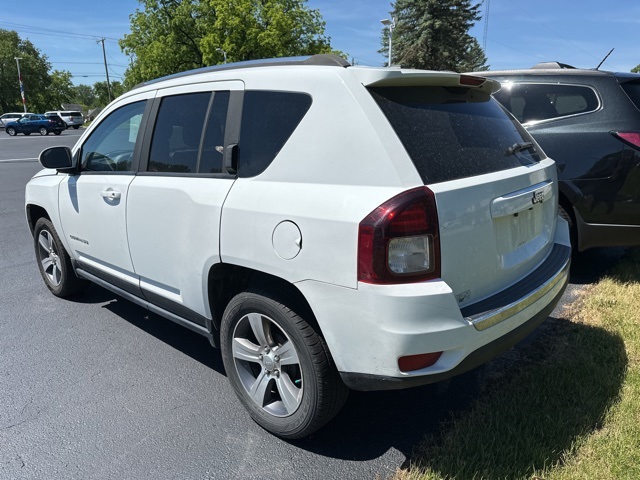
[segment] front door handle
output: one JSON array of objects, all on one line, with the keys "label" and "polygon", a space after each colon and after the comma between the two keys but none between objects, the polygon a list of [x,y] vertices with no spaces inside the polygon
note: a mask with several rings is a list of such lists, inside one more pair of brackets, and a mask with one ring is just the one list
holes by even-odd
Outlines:
[{"label": "front door handle", "polygon": [[118,191],[110,189],[108,189],[101,192],[101,196],[106,199],[111,200],[116,200],[121,198],[121,193]]}]

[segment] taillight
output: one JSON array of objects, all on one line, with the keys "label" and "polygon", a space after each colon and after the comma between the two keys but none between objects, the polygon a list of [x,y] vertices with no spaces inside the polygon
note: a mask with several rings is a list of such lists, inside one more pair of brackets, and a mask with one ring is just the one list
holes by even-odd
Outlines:
[{"label": "taillight", "polygon": [[611,132],[614,137],[616,137],[629,145],[638,149],[640,149],[640,132]]},{"label": "taillight", "polygon": [[375,284],[392,284],[417,282],[440,277],[440,252],[438,219],[434,193],[427,187],[419,187],[400,194],[381,205],[360,222],[358,244],[358,281]]}]

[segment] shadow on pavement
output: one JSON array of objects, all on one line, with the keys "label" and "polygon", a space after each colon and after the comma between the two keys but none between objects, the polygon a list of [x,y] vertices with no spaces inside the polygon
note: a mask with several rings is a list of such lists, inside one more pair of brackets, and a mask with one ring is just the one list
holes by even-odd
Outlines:
[{"label": "shadow on pavement", "polygon": [[[575,338],[591,338],[600,351],[610,351],[612,358],[624,359],[610,365],[606,386],[595,376],[584,377],[582,387],[577,388],[571,371],[555,380],[553,387],[554,398],[581,399],[590,390],[602,392],[590,401],[580,421],[566,427],[560,436],[543,432],[538,441],[542,457],[555,461],[580,433],[598,428],[599,422],[609,405],[617,398],[626,359],[622,340],[602,330],[550,317],[541,329],[555,328],[559,325],[581,331],[582,335],[549,336],[538,332],[484,366],[443,383],[403,390],[376,392],[352,392],[344,408],[333,421],[311,437],[290,443],[300,448],[320,455],[347,460],[362,461],[379,457],[393,447],[410,459],[425,437],[439,437],[448,434],[446,427],[453,415],[465,415],[483,394],[487,370],[500,363],[522,370],[540,368],[536,362],[519,363],[517,352],[544,341],[550,349],[556,342],[564,342],[568,349],[583,348],[575,342]],[[103,306],[137,327],[224,376],[224,369],[219,351],[211,347],[207,339],[129,302],[93,284],[86,293],[74,300],[85,303],[107,303]],[[518,437],[530,437],[530,416],[542,415],[551,419],[569,417],[576,407],[575,402],[559,403],[540,398],[540,402],[529,405],[532,410],[518,410],[513,421],[501,420],[502,430],[497,430],[492,436],[500,441],[486,449],[484,455],[500,458],[503,441],[516,441]],[[595,249],[579,255],[572,267],[570,282],[579,284],[597,281],[625,253],[625,249]],[[508,462],[512,462],[514,472],[523,472],[540,459],[526,457],[520,460],[507,457],[497,465],[506,468]],[[443,476],[456,476],[456,471],[448,471],[446,465],[440,465],[436,459],[427,466],[441,472]],[[463,457],[472,453],[461,447],[449,453]],[[528,385],[525,378],[522,390],[539,388],[534,384]],[[502,475],[500,469],[489,473],[490,479]],[[558,371],[566,370],[565,365],[559,364],[554,367]],[[545,364],[546,359],[538,359],[540,364]],[[553,421],[548,428],[557,428]],[[495,394],[499,397],[501,393],[499,387]],[[503,412],[510,416],[514,412]]]}]

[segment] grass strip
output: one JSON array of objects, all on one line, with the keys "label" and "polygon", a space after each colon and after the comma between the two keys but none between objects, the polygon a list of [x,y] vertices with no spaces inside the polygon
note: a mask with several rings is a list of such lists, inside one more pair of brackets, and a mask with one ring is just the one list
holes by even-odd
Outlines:
[{"label": "grass strip", "polygon": [[579,298],[565,310],[560,318],[551,318],[543,325],[541,334],[527,346],[509,352],[487,367],[481,393],[468,410],[457,414],[443,425],[438,433],[429,437],[418,447],[409,468],[396,471],[395,480],[477,479],[640,479],[640,249],[628,252],[604,279],[582,291]]}]

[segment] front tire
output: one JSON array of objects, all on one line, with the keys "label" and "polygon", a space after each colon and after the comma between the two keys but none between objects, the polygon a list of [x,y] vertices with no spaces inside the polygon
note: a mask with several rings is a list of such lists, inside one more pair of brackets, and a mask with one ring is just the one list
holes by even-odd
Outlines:
[{"label": "front tire", "polygon": [[79,293],[85,288],[88,282],[76,276],[72,266],[70,258],[63,245],[55,229],[50,221],[45,218],[39,218],[35,225],[34,232],[34,246],[37,260],[40,272],[46,285],[53,294],[63,298]]},{"label": "front tire", "polygon": [[6,133],[11,136],[16,136],[17,132],[16,132],[15,128],[11,127],[7,127],[9,128],[6,128]]},{"label": "front tire", "polygon": [[78,128],[79,130],[79,125],[74,125],[73,128],[77,130]]},{"label": "front tire", "polygon": [[268,431],[282,438],[291,439],[306,437],[330,421],[339,411],[347,398],[348,390],[339,377],[324,341],[303,318],[268,293],[256,291],[249,291],[239,294],[230,301],[224,313],[221,326],[221,346],[223,362],[230,382],[240,400],[255,421]]},{"label": "front tire", "polygon": [[55,135],[60,135],[61,133],[61,131],[57,130],[55,131],[54,132]]}]

